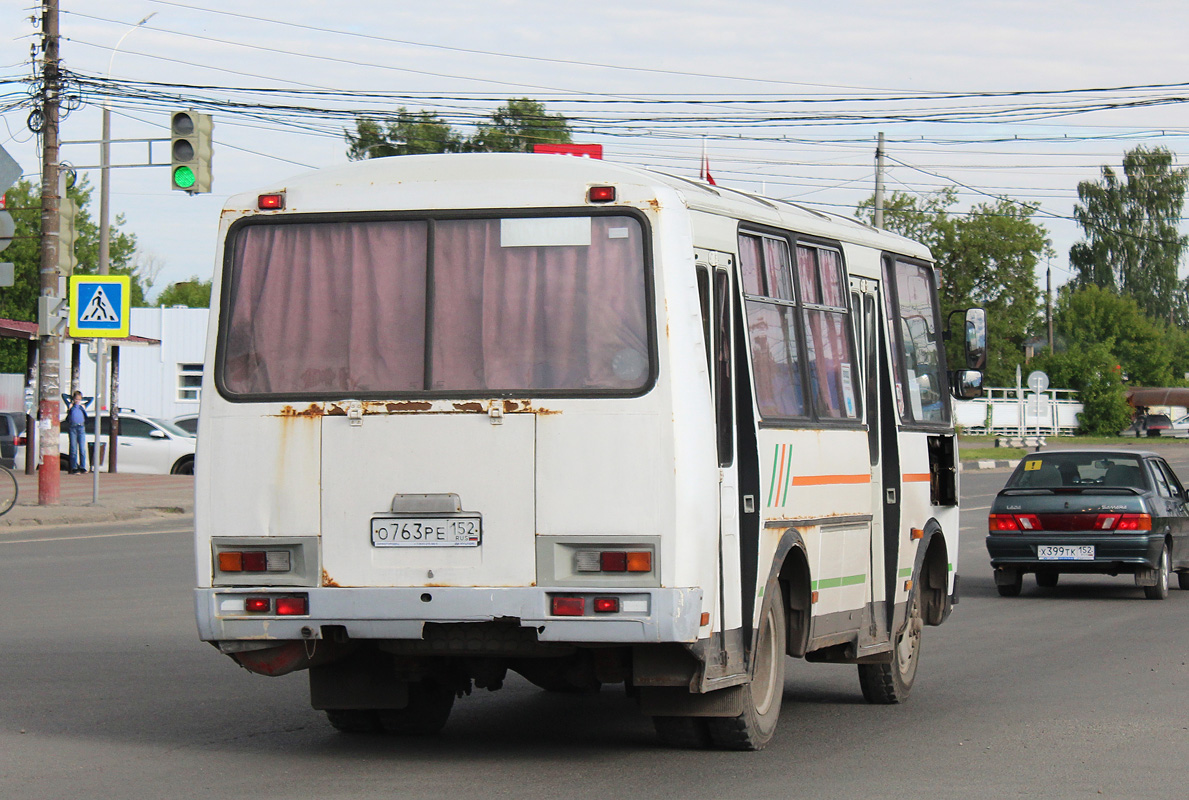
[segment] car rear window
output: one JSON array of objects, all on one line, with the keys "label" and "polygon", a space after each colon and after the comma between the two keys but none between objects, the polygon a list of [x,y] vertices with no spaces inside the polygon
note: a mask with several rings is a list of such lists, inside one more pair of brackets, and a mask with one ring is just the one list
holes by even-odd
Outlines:
[{"label": "car rear window", "polygon": [[1148,488],[1139,458],[1135,456],[1104,453],[1047,453],[1026,456],[1006,484],[1006,489],[1023,489],[1112,487],[1144,489]]}]

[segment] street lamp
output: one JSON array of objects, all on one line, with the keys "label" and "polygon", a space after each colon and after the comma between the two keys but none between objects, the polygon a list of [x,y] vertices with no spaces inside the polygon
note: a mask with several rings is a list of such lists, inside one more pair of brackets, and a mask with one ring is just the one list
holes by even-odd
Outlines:
[{"label": "street lamp", "polygon": [[[109,182],[110,162],[110,109],[106,98],[102,106],[102,126],[100,160],[100,188],[99,257],[98,272],[102,275],[109,274],[110,244],[109,222],[110,216],[110,186]],[[118,41],[112,52],[106,76],[110,82],[114,59],[124,40],[134,31],[147,23],[157,12],[152,12],[127,30]]]},{"label": "street lamp", "polygon": [[[102,106],[102,128],[100,148],[100,168],[99,251],[98,274],[105,275],[110,273],[110,109],[106,98]],[[93,485],[92,503],[98,503],[98,467],[96,463],[99,453],[100,423],[100,403],[102,378],[107,372],[107,353],[100,340],[95,359],[96,376],[95,443],[92,453]],[[117,465],[118,412],[113,409],[109,435],[108,469],[115,473]],[[134,31],[145,25],[158,12],[152,12],[125,31],[112,51],[106,76],[110,82],[114,59],[124,40]],[[73,360],[77,364],[77,351]]]}]

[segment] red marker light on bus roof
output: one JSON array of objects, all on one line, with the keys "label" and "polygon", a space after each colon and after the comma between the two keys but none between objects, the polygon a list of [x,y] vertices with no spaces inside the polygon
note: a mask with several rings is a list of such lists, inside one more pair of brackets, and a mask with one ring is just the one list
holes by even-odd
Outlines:
[{"label": "red marker light on bus roof", "polygon": [[279,210],[285,207],[285,193],[274,193],[272,194],[262,194],[258,196],[258,208],[261,210]]},{"label": "red marker light on bus roof", "polygon": [[589,202],[596,203],[613,202],[616,198],[616,190],[614,186],[591,186],[588,191],[588,198]]}]

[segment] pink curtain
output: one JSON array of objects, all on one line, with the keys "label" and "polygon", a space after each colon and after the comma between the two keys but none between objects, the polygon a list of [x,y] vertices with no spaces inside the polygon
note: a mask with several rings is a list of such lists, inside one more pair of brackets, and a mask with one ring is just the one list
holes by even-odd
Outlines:
[{"label": "pink curtain", "polygon": [[647,341],[642,232],[634,218],[598,217],[591,219],[591,245],[502,246],[500,219],[439,221],[435,233],[432,356],[432,389],[497,390],[631,389],[643,386],[647,376]]},{"label": "pink curtain", "polygon": [[425,222],[351,222],[245,226],[236,236],[230,302],[224,345],[223,382],[233,393],[362,392],[378,390],[411,391],[422,387],[427,227]]},{"label": "pink curtain", "polygon": [[[224,383],[234,394],[452,391],[627,390],[644,387],[648,376],[647,316],[642,228],[633,217],[593,217],[590,245],[502,247],[500,219],[446,220],[435,222],[432,268],[427,271],[429,222],[417,221],[253,225],[242,229],[236,238],[224,354]],[[430,341],[425,340],[427,298],[431,298]],[[425,385],[427,348],[430,353],[430,386]],[[427,272],[434,282],[427,293]]]}]

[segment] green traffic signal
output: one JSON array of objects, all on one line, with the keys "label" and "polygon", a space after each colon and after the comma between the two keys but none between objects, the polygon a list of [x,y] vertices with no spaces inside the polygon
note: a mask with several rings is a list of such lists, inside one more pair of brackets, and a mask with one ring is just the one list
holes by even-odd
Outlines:
[{"label": "green traffic signal", "polygon": [[189,166],[178,166],[173,173],[173,182],[176,187],[183,189],[189,189],[194,186],[196,179],[194,171]]}]

